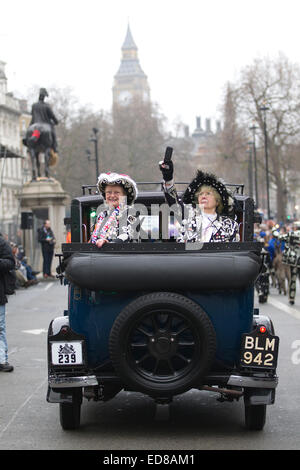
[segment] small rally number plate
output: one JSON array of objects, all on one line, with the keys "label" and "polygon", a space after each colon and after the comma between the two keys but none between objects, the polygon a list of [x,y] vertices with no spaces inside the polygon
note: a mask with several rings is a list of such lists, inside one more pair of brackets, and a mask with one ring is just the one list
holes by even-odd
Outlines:
[{"label": "small rally number plate", "polygon": [[69,342],[51,342],[52,364],[55,365],[78,365],[83,364],[82,341],[73,341]]},{"label": "small rally number plate", "polygon": [[279,344],[279,337],[271,335],[266,331],[262,333],[259,328],[250,333],[242,335],[242,341],[240,361],[242,368],[275,369],[276,370]]}]

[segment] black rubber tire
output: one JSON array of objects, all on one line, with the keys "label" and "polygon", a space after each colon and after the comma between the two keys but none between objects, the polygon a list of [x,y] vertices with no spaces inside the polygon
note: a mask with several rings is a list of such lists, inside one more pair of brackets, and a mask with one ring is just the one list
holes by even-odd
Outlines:
[{"label": "black rubber tire", "polygon": [[82,401],[82,390],[83,389],[79,388],[74,390],[73,395],[73,403],[59,403],[60,415],[60,424],[64,430],[73,430],[79,428],[80,426],[81,405]]},{"label": "black rubber tire", "polygon": [[216,349],[216,337],[214,328],[208,316],[200,306],[186,297],[175,293],[165,292],[156,292],[139,297],[124,308],[117,317],[111,330],[109,342],[109,350],[111,359],[116,372],[128,389],[138,391],[156,397],[172,396],[200,386],[203,377],[209,369],[215,357]]},{"label": "black rubber tire", "polygon": [[250,430],[262,430],[265,424],[266,418],[266,409],[267,405],[261,404],[263,405],[245,405],[245,424],[247,429]]}]

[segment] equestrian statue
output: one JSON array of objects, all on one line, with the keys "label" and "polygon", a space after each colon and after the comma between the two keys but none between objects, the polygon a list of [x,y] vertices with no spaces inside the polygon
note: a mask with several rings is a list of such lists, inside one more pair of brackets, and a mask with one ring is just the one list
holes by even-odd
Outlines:
[{"label": "equestrian statue", "polygon": [[57,125],[58,121],[49,104],[44,102],[45,97],[49,96],[47,91],[45,88],[41,88],[39,92],[39,101],[33,104],[31,113],[32,117],[30,124],[26,132],[26,136],[23,140],[24,145],[26,145],[30,154],[32,166],[32,181],[36,181],[37,177],[41,177],[41,169],[39,157],[40,153],[44,153],[45,165],[44,169],[45,177],[49,178],[49,166],[53,166],[56,162],[58,158],[57,151],[57,142],[55,130],[55,125]]}]

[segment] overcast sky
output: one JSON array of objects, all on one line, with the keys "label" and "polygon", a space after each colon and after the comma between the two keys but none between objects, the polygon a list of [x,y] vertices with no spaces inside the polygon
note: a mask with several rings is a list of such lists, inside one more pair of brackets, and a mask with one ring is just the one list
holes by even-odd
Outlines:
[{"label": "overcast sky", "polygon": [[87,0],[39,0],[0,0],[0,59],[7,63],[8,90],[23,97],[34,84],[43,87],[62,87],[69,86],[82,104],[92,104],[95,110],[111,110],[113,78],[120,64],[122,46],[129,21],[132,34],[138,48],[140,63],[148,78],[152,100],[158,103],[162,112],[171,123],[179,117],[194,130],[196,115],[202,116],[202,124],[207,117],[212,118],[212,126],[219,115],[219,110],[224,86],[228,80],[234,81],[242,67],[251,63],[255,57],[276,57],[280,50],[293,62],[300,62],[299,50],[300,46],[299,21],[300,23],[300,0]]}]

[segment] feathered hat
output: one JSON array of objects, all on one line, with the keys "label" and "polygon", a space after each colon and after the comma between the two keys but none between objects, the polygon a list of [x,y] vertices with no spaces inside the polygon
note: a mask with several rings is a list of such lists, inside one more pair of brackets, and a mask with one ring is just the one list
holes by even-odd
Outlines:
[{"label": "feathered hat", "polygon": [[108,185],[118,185],[122,186],[125,192],[127,197],[127,202],[130,206],[135,200],[137,198],[138,192],[137,186],[133,179],[128,175],[124,174],[120,174],[112,172],[107,173],[101,173],[98,178],[97,186],[100,193],[104,196],[105,194],[105,187]]},{"label": "feathered hat", "polygon": [[219,194],[221,198],[223,207],[222,215],[229,215],[231,211],[234,202],[233,197],[226,187],[224,183],[220,180],[213,174],[209,173],[205,173],[199,169],[196,175],[185,191],[182,199],[185,204],[191,204],[195,203],[195,195],[198,189],[202,186],[209,186],[215,189]]}]

